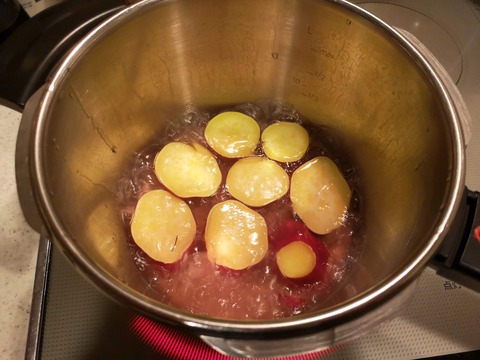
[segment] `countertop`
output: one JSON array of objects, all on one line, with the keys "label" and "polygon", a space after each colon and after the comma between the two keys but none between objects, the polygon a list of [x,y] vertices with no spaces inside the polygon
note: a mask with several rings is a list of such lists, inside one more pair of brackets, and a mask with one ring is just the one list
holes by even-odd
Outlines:
[{"label": "countertop", "polygon": [[0,284],[1,288],[0,315],[0,359],[20,359],[24,358],[34,278],[39,236],[27,224],[21,211],[16,189],[14,162],[16,136],[21,117],[21,113],[0,106],[0,204]]}]

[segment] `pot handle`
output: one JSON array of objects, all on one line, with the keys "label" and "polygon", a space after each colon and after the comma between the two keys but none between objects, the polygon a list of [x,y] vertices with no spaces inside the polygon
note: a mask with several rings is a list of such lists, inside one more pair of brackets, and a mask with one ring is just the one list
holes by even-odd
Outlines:
[{"label": "pot handle", "polygon": [[442,243],[436,255],[432,260],[430,264],[437,272],[437,274],[480,293],[480,193],[477,191],[471,191],[466,187],[462,197],[462,202],[449,232]]},{"label": "pot handle", "polygon": [[40,86],[45,83],[49,75],[64,55],[84,36],[99,23],[125,7],[130,2],[126,0],[68,0],[52,6],[17,26],[0,46],[0,104],[21,112],[27,101]]}]

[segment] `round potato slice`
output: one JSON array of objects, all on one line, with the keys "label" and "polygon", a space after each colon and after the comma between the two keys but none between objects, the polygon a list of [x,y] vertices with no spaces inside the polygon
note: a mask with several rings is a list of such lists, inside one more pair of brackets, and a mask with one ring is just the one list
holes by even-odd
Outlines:
[{"label": "round potato slice", "polygon": [[153,259],[165,263],[173,263],[180,259],[183,253],[189,248],[193,241],[196,233],[196,222],[190,209],[184,201],[164,190],[154,190],[144,194],[139,200],[132,218],[131,227],[132,236],[136,244],[149,256]]},{"label": "round potato slice", "polygon": [[292,278],[301,278],[310,274],[316,266],[316,256],[314,250],[309,245],[302,241],[293,241],[279,250],[276,255],[276,261],[280,271],[285,277]]},{"label": "round potato slice", "polygon": [[222,176],[217,161],[211,152],[200,144],[195,143],[191,145],[178,142],[171,142],[162,148],[162,149],[156,156],[154,163],[155,173],[160,182],[164,184],[168,189],[176,195],[183,198],[196,197],[207,197],[213,195],[217,190],[222,180]]},{"label": "round potato slice", "polygon": [[249,157],[238,160],[230,169],[227,175],[226,183],[228,190],[233,197],[247,205],[254,207],[258,207],[266,205],[280,198],[287,193],[289,186],[289,179],[288,175],[282,167],[272,160],[260,157]]},{"label": "round potato slice", "polygon": [[256,148],[260,138],[260,129],[258,123],[252,118],[244,114],[237,112],[225,112],[216,116],[209,121],[206,127],[204,135],[207,142],[212,149],[222,156],[229,158],[237,158],[249,156],[253,154]]},{"label": "round potato slice", "polygon": [[217,204],[213,207],[208,215],[205,234],[206,245],[208,257],[211,262],[235,270],[242,270],[258,263],[263,259],[268,250],[268,235],[266,222],[260,214],[241,203],[235,200],[228,200]]},{"label": "round potato slice", "polygon": [[263,149],[266,155],[271,159],[281,162],[292,162],[300,160],[305,154],[309,145],[309,133],[299,124],[290,122],[280,121],[268,126],[262,133],[261,138]]},{"label": "round potato slice", "polygon": [[299,167],[292,175],[291,181],[290,196],[294,210],[310,230],[318,234],[326,234],[338,227],[343,223],[350,202],[351,194],[350,189],[346,181],[333,161],[326,157],[316,157]]}]

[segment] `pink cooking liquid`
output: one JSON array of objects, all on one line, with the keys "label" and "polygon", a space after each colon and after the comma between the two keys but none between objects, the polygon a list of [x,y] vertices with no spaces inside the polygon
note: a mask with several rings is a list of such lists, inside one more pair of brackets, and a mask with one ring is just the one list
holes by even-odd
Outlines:
[{"label": "pink cooking liquid", "polygon": [[[159,138],[159,142],[148,146],[136,155],[131,166],[120,181],[119,198],[126,231],[133,259],[149,288],[153,289],[160,301],[192,313],[231,319],[273,319],[299,314],[319,306],[337,286],[355,258],[361,239],[360,199],[358,195],[358,179],[354,168],[342,150],[341,144],[327,129],[312,125],[293,110],[273,104],[246,104],[237,107],[212,111],[191,111],[173,120]],[[267,221],[269,237],[269,252],[260,263],[246,270],[236,271],[214,265],[207,258],[204,236],[205,225],[209,211],[217,203],[232,198],[225,187],[226,173],[236,160],[216,156],[223,175],[223,182],[216,194],[210,197],[183,199],[189,204],[197,224],[197,233],[193,244],[176,264],[162,264],[151,259],[136,245],[130,233],[130,223],[137,201],[145,192],[155,189],[166,189],[156,178],[153,167],[154,157],[162,147],[173,140],[187,143],[198,142],[207,147],[203,134],[208,120],[218,113],[226,110],[242,112],[256,119],[262,130],[270,124],[279,120],[298,122],[310,133],[310,148],[300,162],[280,164],[290,176],[295,169],[312,158],[322,155],[330,157],[342,171],[353,193],[349,211],[343,226],[326,235],[321,236],[309,232],[298,217],[293,213],[288,193],[280,199],[266,206],[254,209]],[[307,237],[317,253],[317,266],[313,274],[303,279],[294,280],[283,277],[276,266],[275,253],[282,246],[300,236]],[[260,144],[256,152],[264,157]]]}]

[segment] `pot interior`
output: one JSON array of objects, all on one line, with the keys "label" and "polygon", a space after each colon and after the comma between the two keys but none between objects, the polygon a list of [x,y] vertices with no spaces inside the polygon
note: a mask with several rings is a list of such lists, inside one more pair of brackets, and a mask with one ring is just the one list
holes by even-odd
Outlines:
[{"label": "pot interior", "polygon": [[364,236],[359,257],[335,295],[315,312],[325,313],[346,303],[356,296],[362,296],[393,279],[410,266],[415,266],[403,282],[419,271],[427,259],[418,259],[431,253],[432,237],[438,232],[452,197],[452,173],[457,167],[452,119],[439,90],[425,69],[388,30],[353,8],[327,1],[257,0],[230,1],[220,0],[185,1],[148,2],[133,8],[92,36],[57,74],[47,110],[40,121],[41,139],[38,146],[42,205],[59,246],[77,263],[89,262],[87,274],[90,278],[101,276],[121,293],[128,291],[141,301],[158,307],[151,315],[168,316],[170,309],[149,298],[149,289],[140,282],[129,251],[116,197],[119,179],[131,163],[134,155],[157,137],[172,118],[189,107],[210,108],[267,100],[276,101],[294,109],[314,123],[328,127],[342,142],[359,174],[361,205],[364,222]]}]

